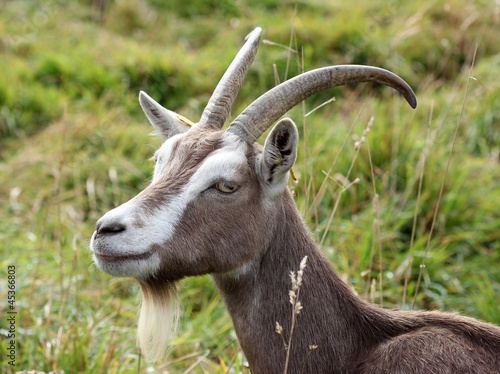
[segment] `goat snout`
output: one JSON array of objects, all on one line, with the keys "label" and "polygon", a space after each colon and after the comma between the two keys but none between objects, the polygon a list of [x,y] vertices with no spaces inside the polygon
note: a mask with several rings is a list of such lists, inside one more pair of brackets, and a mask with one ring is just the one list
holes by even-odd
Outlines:
[{"label": "goat snout", "polygon": [[126,226],[125,224],[115,220],[109,221],[100,219],[97,223],[96,226],[96,235],[105,235],[116,234],[122,232],[126,230]]}]

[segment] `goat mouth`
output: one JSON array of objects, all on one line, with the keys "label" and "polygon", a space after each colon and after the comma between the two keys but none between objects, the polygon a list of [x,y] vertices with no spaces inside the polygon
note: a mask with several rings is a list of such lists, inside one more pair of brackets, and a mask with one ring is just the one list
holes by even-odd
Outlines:
[{"label": "goat mouth", "polygon": [[145,253],[133,255],[113,255],[98,253],[94,253],[95,257],[104,262],[108,262],[129,261],[134,261],[143,260],[149,258],[152,254],[152,252],[145,252]]}]

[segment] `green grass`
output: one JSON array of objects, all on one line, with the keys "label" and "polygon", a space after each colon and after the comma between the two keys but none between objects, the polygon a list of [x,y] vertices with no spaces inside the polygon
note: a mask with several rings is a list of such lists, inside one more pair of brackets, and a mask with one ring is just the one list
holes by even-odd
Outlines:
[{"label": "green grass", "polygon": [[[258,24],[264,28],[263,39],[293,47],[298,53],[263,43],[232,112],[233,117],[252,100],[275,84],[274,64],[281,81],[304,70],[332,64],[361,63],[385,67],[403,76],[416,91],[420,104],[414,112],[390,89],[361,84],[320,94],[289,112],[300,128],[302,138],[296,167],[297,183],[290,183],[299,207],[332,263],[362,296],[388,307],[416,308],[455,311],[500,324],[500,228],[500,69],[498,8],[491,1],[439,0],[411,3],[360,0],[355,7],[347,2],[332,3],[310,0],[298,3],[267,0],[256,2],[186,2],[128,1],[107,2],[102,16],[90,1],[4,2],[0,16],[0,56],[4,70],[0,77],[0,257],[1,364],[8,374],[20,370],[63,371],[67,373],[132,373],[152,371],[140,359],[135,337],[140,291],[134,280],[113,278],[93,267],[87,244],[99,216],[138,193],[149,181],[153,166],[149,159],[161,142],[153,137],[136,99],[141,88],[167,107],[197,121],[215,85],[250,30]],[[209,276],[184,280],[182,291],[183,318],[166,362],[157,371],[202,373],[247,372],[230,320]],[[8,366],[6,353],[7,265],[16,266],[16,364],[16,368]],[[373,116],[374,123],[366,141],[357,154],[354,145]],[[337,100],[304,117],[307,112],[334,96]],[[421,261],[425,261],[420,288],[415,296]],[[438,200],[439,206],[433,231],[429,237]],[[457,137],[447,170],[455,130]],[[402,303],[407,273],[406,301]],[[344,188],[358,177],[360,183]],[[471,70],[475,47],[478,52]]]}]

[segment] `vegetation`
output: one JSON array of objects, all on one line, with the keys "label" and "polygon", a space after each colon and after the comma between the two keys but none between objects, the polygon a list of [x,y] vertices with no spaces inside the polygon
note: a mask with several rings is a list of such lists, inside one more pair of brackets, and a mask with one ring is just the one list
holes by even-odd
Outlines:
[{"label": "vegetation", "polygon": [[[161,142],[148,134],[151,130],[136,101],[140,88],[170,109],[196,121],[217,82],[241,44],[245,35],[257,25],[264,27],[264,41],[233,110],[233,116],[274,84],[303,71],[331,64],[358,63],[382,66],[403,76],[415,90],[420,104],[414,112],[389,88],[361,84],[319,94],[288,113],[300,126],[302,140],[296,172],[297,182],[290,182],[299,206],[327,256],[359,294],[386,307],[451,310],[500,324],[500,100],[499,5],[487,0],[428,0],[417,2],[358,0],[355,7],[348,1],[193,1],[125,0],[105,1],[101,11],[94,1],[45,0],[40,2],[3,0],[0,15],[0,54],[4,72],[0,74],[0,256],[1,364],[6,373],[32,369],[70,373],[136,373],[140,372],[203,373],[248,372],[231,323],[215,287],[208,276],[184,280],[182,293],[183,319],[167,360],[154,369],[141,361],[135,338],[140,292],[135,280],[112,278],[96,269],[87,248],[96,220],[105,212],[134,196],[147,184],[153,168],[149,159]],[[8,365],[7,278],[8,265],[16,268],[16,368]],[[337,99],[308,114],[333,96]],[[366,141],[361,136],[370,123]]]}]

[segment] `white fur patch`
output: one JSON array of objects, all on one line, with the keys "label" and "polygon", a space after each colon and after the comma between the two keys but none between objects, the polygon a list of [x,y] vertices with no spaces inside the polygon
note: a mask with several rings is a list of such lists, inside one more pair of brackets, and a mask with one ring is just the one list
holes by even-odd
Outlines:
[{"label": "white fur patch", "polygon": [[[91,241],[91,246],[96,264],[100,269],[113,275],[140,278],[153,274],[160,268],[161,262],[160,256],[156,253],[145,259],[139,260],[127,260],[111,262],[99,260],[98,254],[114,256],[135,256],[145,254],[151,251],[152,246],[162,243],[171,238],[174,232],[175,225],[180,219],[187,204],[181,195],[173,198],[167,205],[156,210],[153,216],[147,217],[140,216],[143,210],[139,199],[133,199],[112,210],[104,215],[100,220],[104,224],[108,222],[120,222],[126,225],[126,231],[109,236],[98,237],[94,235]],[[141,225],[135,224],[138,216],[141,220]]]},{"label": "white fur patch", "polygon": [[155,157],[156,161],[153,176],[152,183],[155,183],[161,175],[161,172],[172,155],[171,154],[175,144],[181,140],[184,134],[179,134],[174,136],[173,136],[165,141],[162,145],[155,153]]},{"label": "white fur patch", "polygon": [[147,286],[142,286],[143,294],[143,299],[138,324],[138,343],[147,361],[154,362],[164,357],[169,343],[175,334],[178,325],[179,307],[177,293],[175,289],[165,289],[163,293],[158,294],[150,292]]},{"label": "white fur patch", "polygon": [[[155,245],[160,245],[168,241],[173,237],[176,227],[189,203],[201,193],[219,181],[233,181],[237,183],[242,179],[238,173],[246,162],[245,152],[247,146],[243,143],[235,141],[230,137],[221,148],[206,158],[201,165],[178,194],[169,199],[165,206],[160,206],[150,211],[143,206],[141,200],[141,194],[107,213],[98,221],[102,227],[114,223],[119,223],[125,226],[126,230],[110,235],[93,235],[90,246],[93,252],[96,265],[102,270],[116,276],[127,276],[141,279],[156,273],[161,268],[161,257],[156,253],[152,253],[149,257],[141,259],[134,258],[130,260],[106,261],[99,259],[99,254],[109,256],[128,256],[147,255]],[[183,134],[179,134],[167,140],[157,152],[158,159],[153,179],[152,186],[160,180],[161,173],[164,168],[168,168],[168,160],[172,157],[171,152],[176,142],[181,140]]]}]

